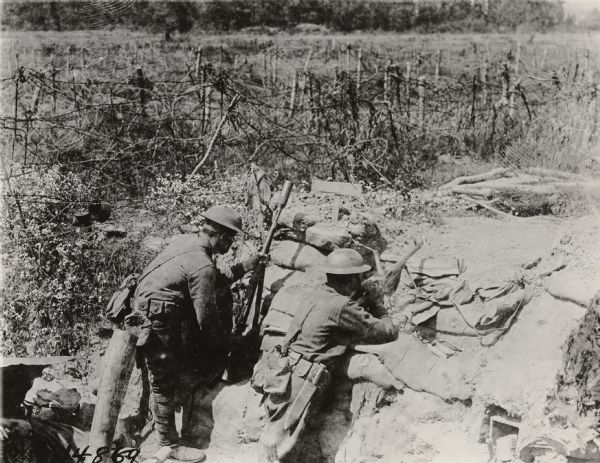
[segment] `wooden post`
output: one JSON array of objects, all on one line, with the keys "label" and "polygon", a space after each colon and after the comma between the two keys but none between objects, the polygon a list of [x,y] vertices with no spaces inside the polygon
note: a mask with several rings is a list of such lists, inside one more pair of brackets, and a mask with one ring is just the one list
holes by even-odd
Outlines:
[{"label": "wooden post", "polygon": [[387,60],[384,70],[383,92],[383,100],[388,101],[390,101],[390,74],[391,60]]},{"label": "wooden post", "polygon": [[349,74],[350,72],[350,54],[348,46],[346,49],[346,73]]},{"label": "wooden post", "polygon": [[56,75],[57,71],[55,68],[54,63],[52,66],[52,88],[53,108],[53,113],[56,113],[56,102],[57,98],[56,79]]},{"label": "wooden post", "polygon": [[424,111],[424,94],[425,90],[424,83],[424,76],[419,76],[418,81],[418,94],[419,98],[418,105],[418,125],[420,131],[423,127]]},{"label": "wooden post", "polygon": [[393,76],[392,80],[394,84],[393,85],[393,93],[392,97],[393,103],[393,109],[397,111],[400,106],[400,79],[399,77],[400,73],[400,69],[399,65],[393,65],[392,68]]},{"label": "wooden post", "polygon": [[437,91],[438,87],[439,77],[440,72],[441,60],[441,50],[438,49],[436,53],[435,70],[435,88]]},{"label": "wooden post", "polygon": [[[99,448],[112,448],[115,429],[122,403],[126,393],[134,362],[134,356],[137,337],[123,330],[115,329],[103,360],[103,369],[101,377],[90,435],[89,448],[90,457],[88,461],[98,463],[96,453]],[[110,452],[107,452],[100,461],[101,463],[110,461]]]},{"label": "wooden post", "polygon": [[[519,64],[521,49],[521,43],[517,41],[517,46],[515,58],[514,75],[514,81],[518,81]],[[509,107],[509,115],[512,117],[514,113],[515,93],[514,87],[511,91]]]},{"label": "wooden post", "polygon": [[547,55],[547,50],[545,47],[542,54],[542,57],[540,65],[540,70],[543,70],[545,63]]},{"label": "wooden post", "polygon": [[273,85],[276,85],[277,80],[278,76],[278,47],[276,46],[273,58],[273,62],[272,79]]},{"label": "wooden post", "polygon": [[484,106],[487,107],[488,99],[487,79],[488,69],[487,55],[484,55],[482,65],[480,69],[480,80],[482,85],[483,99]]},{"label": "wooden post", "polygon": [[361,77],[362,52],[360,48],[359,47],[357,54],[357,66],[356,83],[356,87],[357,99],[360,95]]},{"label": "wooden post", "polygon": [[270,57],[270,53],[268,49],[262,56],[263,56],[263,75],[264,73],[263,85],[266,89],[268,87],[270,78],[269,75]]},{"label": "wooden post", "polygon": [[406,63],[405,84],[406,88],[405,87],[406,99],[406,112],[407,118],[411,119],[410,118],[410,90],[411,68],[411,64],[410,60],[407,60]]},{"label": "wooden post", "polygon": [[202,56],[202,48],[200,45],[196,50],[196,54],[195,73],[196,81],[198,81],[200,76]]},{"label": "wooden post", "polygon": [[296,93],[297,82],[298,72],[296,69],[294,72],[292,86],[291,90],[291,94],[289,108],[288,117],[292,117],[294,112]]},{"label": "wooden post", "polygon": [[[11,160],[14,160],[15,146],[17,137],[18,127],[18,113],[19,93],[19,89],[20,75],[15,80],[15,87],[14,110],[14,132],[13,136],[12,147]],[[21,73],[21,69],[17,69],[17,73]],[[5,172],[5,176],[9,174]]]}]

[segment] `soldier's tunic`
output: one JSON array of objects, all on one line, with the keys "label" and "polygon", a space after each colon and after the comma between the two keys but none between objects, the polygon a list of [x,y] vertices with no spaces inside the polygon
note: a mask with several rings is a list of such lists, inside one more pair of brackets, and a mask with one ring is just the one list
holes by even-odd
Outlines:
[{"label": "soldier's tunic", "polygon": [[157,256],[149,267],[165,262],[150,273],[139,284],[135,294],[135,312],[141,312],[147,317],[146,324],[141,331],[137,345],[147,365],[155,404],[154,411],[156,427],[163,446],[176,442],[177,436],[174,420],[175,389],[194,387],[182,380],[182,373],[193,371],[197,378],[211,379],[220,375],[229,350],[231,321],[220,313],[217,302],[217,293],[226,293],[229,285],[244,274],[242,264],[236,264],[226,271],[218,270],[212,260],[211,245],[205,237],[189,234],[175,237],[165,250]]},{"label": "soldier's tunic", "polygon": [[288,390],[285,394],[268,394],[264,403],[269,418],[261,434],[261,442],[265,448],[267,459],[272,460],[285,456],[295,445],[308,419],[318,409],[320,397],[329,384],[329,374],[350,345],[361,343],[377,344],[392,341],[397,338],[397,329],[387,315],[380,318],[374,317],[355,301],[348,297],[340,294],[325,283],[318,287],[307,299],[305,308],[295,315],[290,328],[292,332],[304,321],[300,332],[290,345],[290,358],[307,360],[311,363],[325,365],[327,372],[319,382],[317,391],[295,425],[286,430],[283,425],[287,414],[299,394],[306,379],[306,363],[300,368],[301,362],[296,363]]}]

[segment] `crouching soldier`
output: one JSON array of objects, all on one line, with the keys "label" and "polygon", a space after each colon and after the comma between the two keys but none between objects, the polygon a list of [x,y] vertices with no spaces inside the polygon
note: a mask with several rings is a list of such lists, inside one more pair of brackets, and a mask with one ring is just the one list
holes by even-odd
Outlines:
[{"label": "crouching soldier", "polygon": [[263,393],[264,404],[268,417],[260,438],[266,461],[278,461],[290,453],[309,419],[318,409],[322,394],[329,384],[331,371],[349,346],[360,343],[378,344],[393,341],[399,331],[390,317],[375,318],[354,300],[360,291],[364,273],[370,270],[370,266],[365,264],[361,255],[353,249],[337,249],[326,258],[324,270],[327,275],[327,282],[306,296],[306,304],[295,315],[282,344],[265,353],[256,365],[252,381],[253,387]]},{"label": "crouching soldier", "polygon": [[[222,318],[217,305],[217,293],[225,289],[216,286],[227,286],[255,268],[261,257],[258,253],[241,263],[234,265],[224,273],[217,269],[213,260],[216,254],[224,254],[229,250],[242,225],[242,218],[230,208],[223,206],[214,206],[204,213],[205,222],[200,233],[177,236],[149,265],[137,286],[133,311],[126,319],[126,325],[138,328],[138,350],[148,369],[151,389],[153,394],[153,411],[155,426],[161,445],[165,446],[179,443],[175,425],[175,408],[176,390],[179,399],[192,391],[200,382],[208,384],[220,377],[233,341],[230,331],[230,322]],[[193,439],[184,419],[181,432],[184,442]],[[184,416],[190,414],[184,407],[191,401],[183,401]],[[197,381],[190,380],[190,372]]]}]

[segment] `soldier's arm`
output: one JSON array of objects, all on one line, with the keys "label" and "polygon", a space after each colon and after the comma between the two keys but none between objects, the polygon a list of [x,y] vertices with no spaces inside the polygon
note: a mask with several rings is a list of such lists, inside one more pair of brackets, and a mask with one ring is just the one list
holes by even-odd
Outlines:
[{"label": "soldier's arm", "polygon": [[218,350],[227,350],[229,347],[229,333],[227,333],[222,323],[216,303],[215,284],[216,277],[215,270],[212,266],[205,266],[190,273],[187,278],[188,282],[189,291],[193,304],[199,326],[202,331],[203,335],[208,337],[207,341]]},{"label": "soldier's arm", "polygon": [[241,262],[231,265],[233,266],[218,266],[216,270],[218,274],[216,278],[229,284],[230,285],[234,282],[242,278],[245,273],[243,264]]},{"label": "soldier's arm", "polygon": [[386,316],[379,318],[373,316],[354,301],[350,301],[344,305],[340,311],[338,323],[340,329],[349,335],[353,343],[379,344],[393,341],[397,338],[398,330],[390,317]]}]

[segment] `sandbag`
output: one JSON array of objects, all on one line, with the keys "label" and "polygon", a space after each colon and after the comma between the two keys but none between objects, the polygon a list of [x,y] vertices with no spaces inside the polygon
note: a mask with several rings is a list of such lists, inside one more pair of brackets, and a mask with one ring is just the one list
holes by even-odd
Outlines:
[{"label": "sandbag", "polygon": [[552,275],[548,283],[547,290],[553,297],[573,302],[587,308],[591,305],[593,297],[600,289],[600,282],[596,280],[595,282],[574,273],[566,271],[562,271]]},{"label": "sandbag", "polygon": [[535,462],[539,456],[547,454],[556,454],[575,459],[579,461],[592,461],[596,462],[600,460],[600,449],[599,440],[600,434],[595,430],[591,428],[587,428],[580,430],[573,427],[550,428],[541,430],[522,428],[520,432],[520,436],[517,448],[518,454],[520,459],[525,462]]},{"label": "sandbag", "polygon": [[430,350],[428,346],[409,334],[403,333],[394,342],[381,345],[379,356],[382,362],[391,372],[394,377],[414,390],[428,392],[446,400],[456,399],[465,401],[473,396],[473,388],[472,384],[478,364],[467,352],[445,359],[438,357]]},{"label": "sandbag", "polygon": [[345,248],[350,246],[352,238],[349,232],[343,228],[337,227],[329,227],[322,224],[317,224],[306,229],[304,237],[304,242],[321,250],[326,252],[330,252],[339,248]]},{"label": "sandbag", "polygon": [[325,255],[313,247],[291,241],[282,241],[273,245],[271,256],[272,262],[278,266],[295,270],[305,270],[309,268],[322,266],[325,261]]},{"label": "sandbag", "polygon": [[325,218],[313,213],[308,212],[292,207],[287,207],[282,212],[279,218],[278,223],[298,233],[303,233],[308,228],[322,221]]}]

